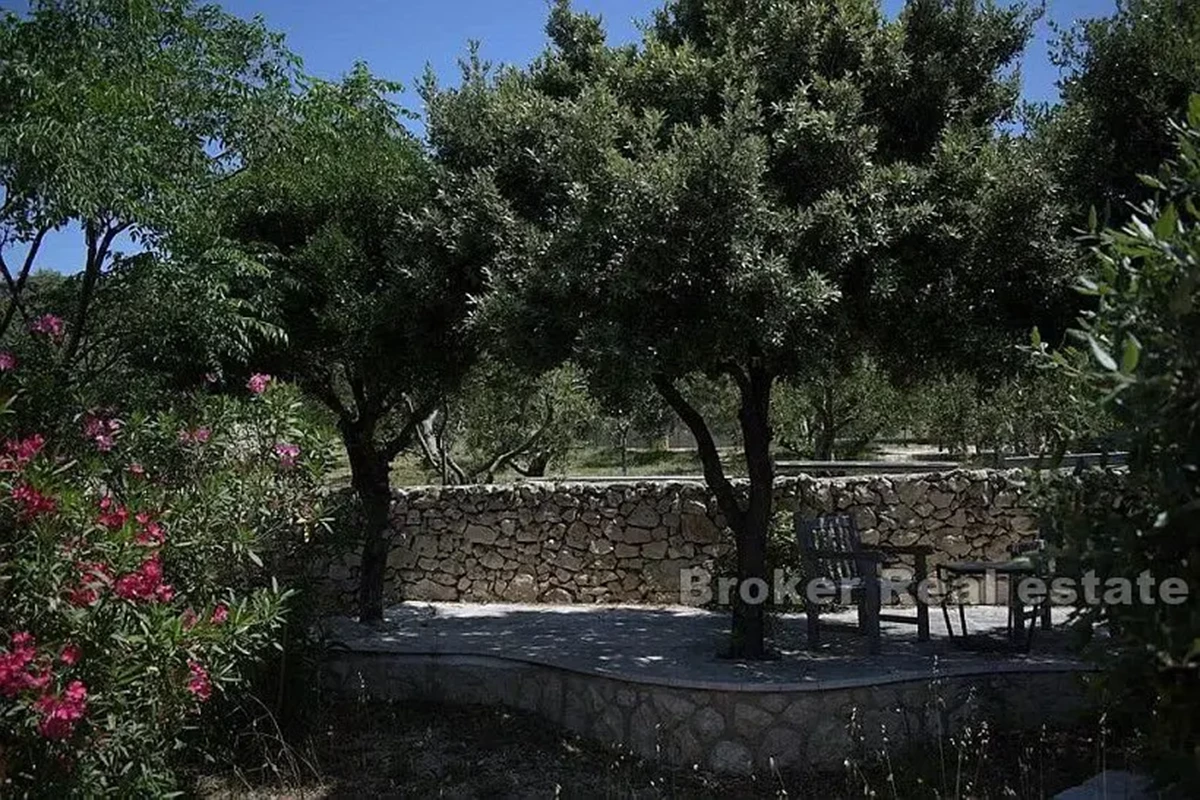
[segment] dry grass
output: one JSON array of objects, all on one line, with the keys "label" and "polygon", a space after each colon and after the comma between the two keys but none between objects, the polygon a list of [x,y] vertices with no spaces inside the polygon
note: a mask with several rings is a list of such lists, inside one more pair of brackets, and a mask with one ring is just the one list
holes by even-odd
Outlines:
[{"label": "dry grass", "polygon": [[976,732],[909,754],[864,754],[835,774],[774,773],[744,779],[676,768],[614,752],[567,734],[532,715],[491,708],[345,703],[323,709],[315,732],[303,746],[272,758],[252,772],[229,768],[197,780],[194,791],[202,798],[349,798],[353,797],[476,798],[735,798],[964,797],[1042,798],[1083,780],[1103,766],[1116,767],[1118,759],[1092,735],[1078,732],[1019,736]]}]

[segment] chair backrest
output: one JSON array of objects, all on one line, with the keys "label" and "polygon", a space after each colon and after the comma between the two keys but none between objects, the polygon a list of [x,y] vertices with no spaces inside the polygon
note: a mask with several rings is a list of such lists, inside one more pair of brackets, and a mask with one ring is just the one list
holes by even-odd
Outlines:
[{"label": "chair backrest", "polygon": [[[842,514],[820,516],[803,520],[798,513],[795,522],[797,539],[806,570],[816,573],[812,577],[826,577],[834,580],[861,577],[858,554],[862,548],[859,533],[852,517]],[[845,557],[827,555],[830,553],[845,554]]]}]

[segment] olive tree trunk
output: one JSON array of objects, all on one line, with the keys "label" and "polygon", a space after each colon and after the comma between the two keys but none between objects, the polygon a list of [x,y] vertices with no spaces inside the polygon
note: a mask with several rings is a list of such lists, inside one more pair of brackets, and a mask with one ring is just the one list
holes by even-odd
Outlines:
[{"label": "olive tree trunk", "polygon": [[363,519],[363,536],[360,569],[359,604],[360,621],[366,623],[380,621],[383,617],[383,591],[387,556],[389,515],[391,500],[389,477],[390,459],[377,448],[374,439],[374,424],[343,424],[342,431],[351,467],[351,484],[359,501]]}]

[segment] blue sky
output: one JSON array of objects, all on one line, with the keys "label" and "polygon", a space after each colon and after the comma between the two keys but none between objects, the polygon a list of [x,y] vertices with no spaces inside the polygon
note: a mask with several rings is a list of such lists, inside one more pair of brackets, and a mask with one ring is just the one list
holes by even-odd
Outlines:
[{"label": "blue sky", "polygon": [[[222,5],[239,16],[262,15],[273,29],[286,33],[288,46],[303,58],[307,73],[336,80],[358,60],[366,61],[373,72],[412,87],[429,63],[445,83],[457,80],[457,60],[464,54],[468,40],[480,40],[483,57],[494,62],[524,64],[545,48],[544,25],[547,3],[543,0],[291,0],[223,0]],[[1054,101],[1058,73],[1048,59],[1053,24],[1068,26],[1077,19],[1108,15],[1113,11],[1115,0],[1046,0],[1047,11],[1025,56],[1022,71],[1025,98],[1032,101]],[[603,16],[611,43],[635,40],[639,36],[635,20],[646,19],[661,0],[574,0],[575,7]],[[83,251],[78,229],[57,232],[47,237],[39,253],[38,266],[71,273],[80,270]],[[903,6],[903,0],[882,0],[887,13],[894,14]],[[19,247],[4,255],[11,263],[25,256]],[[408,91],[401,101],[418,111],[416,97]],[[0,0],[0,7],[24,7],[26,3]]]}]

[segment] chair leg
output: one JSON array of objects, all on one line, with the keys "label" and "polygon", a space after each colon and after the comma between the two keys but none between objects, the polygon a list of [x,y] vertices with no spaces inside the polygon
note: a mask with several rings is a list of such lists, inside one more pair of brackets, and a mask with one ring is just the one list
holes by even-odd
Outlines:
[{"label": "chair leg", "polygon": [[807,631],[807,636],[809,649],[816,649],[819,645],[819,613],[812,603],[806,603]]},{"label": "chair leg", "polygon": [[[1024,633],[1025,612],[1024,603],[1021,597],[1021,583],[1019,579],[1010,578],[1008,603],[1009,607],[1009,631],[1010,641],[1017,643],[1022,642]],[[1036,616],[1031,616],[1031,624],[1036,624]]]},{"label": "chair leg", "polygon": [[1050,630],[1052,625],[1052,608],[1049,597],[1048,595],[1042,607],[1042,628],[1046,631]]},{"label": "chair leg", "polygon": [[877,576],[864,580],[864,594],[863,601],[865,616],[865,631],[868,641],[868,650],[870,654],[878,654],[881,649],[881,633],[879,616],[881,612],[881,589]]},{"label": "chair leg", "polygon": [[930,636],[929,623],[929,609],[922,599],[923,591],[928,575],[928,568],[925,553],[918,553],[916,557],[916,566],[914,578],[916,587],[914,600],[917,607],[917,617],[918,641],[924,642],[929,640]]}]

